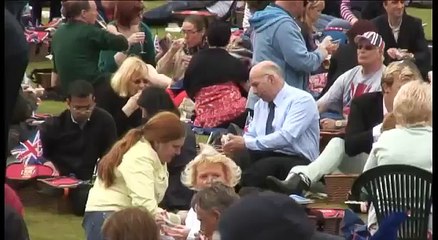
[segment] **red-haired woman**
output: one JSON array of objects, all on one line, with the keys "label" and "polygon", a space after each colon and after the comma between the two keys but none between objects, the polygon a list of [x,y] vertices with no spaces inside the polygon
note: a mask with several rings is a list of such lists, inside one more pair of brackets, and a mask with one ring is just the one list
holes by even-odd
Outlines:
[{"label": "red-haired woman", "polygon": [[113,51],[102,51],[100,56],[99,65],[99,69],[104,72],[114,73],[122,63],[128,56],[135,55],[139,56],[143,61],[154,66],[156,65],[155,58],[155,51],[152,33],[148,26],[141,21],[144,7],[142,1],[136,1],[116,1],[114,20],[108,24],[108,31],[116,33],[120,33],[128,39],[129,48],[124,51],[119,52]]},{"label": "red-haired woman", "polygon": [[89,193],[83,224],[88,239],[97,240],[102,239],[101,228],[105,219],[113,212],[130,207],[144,207],[157,218],[164,214],[174,223],[180,224],[180,219],[177,214],[168,213],[158,207],[158,203],[162,201],[168,186],[168,176],[167,165],[175,156],[180,154],[180,150],[184,143],[186,127],[176,114],[169,112],[161,112],[152,117],[141,127],[129,131],[122,139],[115,143],[111,150],[101,160],[98,167],[98,176]]}]

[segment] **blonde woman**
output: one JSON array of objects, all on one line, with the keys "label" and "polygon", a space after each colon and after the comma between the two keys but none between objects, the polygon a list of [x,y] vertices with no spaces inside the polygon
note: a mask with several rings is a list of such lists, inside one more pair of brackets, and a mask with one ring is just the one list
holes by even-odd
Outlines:
[{"label": "blonde woman", "polygon": [[171,79],[164,75],[158,74],[153,66],[145,63],[138,57],[133,56],[126,59],[112,77],[109,83],[103,84],[96,88],[96,104],[110,113],[113,117],[115,121],[119,137],[121,136],[129,130],[140,125],[141,123],[142,114],[137,103],[137,101],[143,89],[149,86],[157,86],[165,88],[169,86],[171,82]]},{"label": "blonde woman", "polygon": [[[230,187],[234,187],[239,183],[241,175],[241,170],[233,160],[220,153],[211,146],[201,144],[201,151],[195,159],[193,160],[186,166],[184,171],[181,175],[181,182],[187,187],[193,190],[198,191],[207,187],[213,182],[219,181]],[[197,219],[197,215],[192,207],[189,211],[185,220],[185,225],[180,225],[169,228],[167,226],[164,230],[166,235],[171,236],[177,239],[195,239],[195,235],[200,231],[200,221]]]},{"label": "blonde woman", "polygon": [[311,32],[317,32],[318,30],[315,25],[321,16],[323,9],[324,11],[325,5],[325,1],[323,0],[317,0],[315,1],[309,1],[305,9],[305,13],[302,19],[302,20],[307,26]]},{"label": "blonde woman", "polygon": [[[377,142],[373,144],[372,150],[364,167],[364,171],[383,165],[396,164],[411,165],[432,172],[432,87],[421,79],[404,84],[400,89],[394,99],[392,113],[397,126],[393,129],[387,130],[382,133]],[[368,225],[373,231],[376,230],[377,218],[376,219],[375,209],[371,205],[368,215]]]},{"label": "blonde woman", "polygon": [[88,240],[102,240],[101,228],[106,218],[114,212],[130,207],[142,207],[146,209],[154,216],[167,215],[170,221],[176,224],[180,223],[179,215],[169,213],[158,207],[164,196],[168,185],[168,174],[167,165],[175,156],[179,154],[185,140],[185,126],[176,114],[169,112],[161,112],[149,119],[142,127],[130,130],[122,139],[115,143],[111,150],[103,157],[98,166],[98,176],[88,195],[83,224]]},{"label": "blonde woman", "polygon": [[430,85],[422,80],[417,80],[405,84],[400,89],[394,99],[393,108],[393,113],[396,124],[395,128],[383,132],[376,143],[375,143],[363,171],[365,171],[375,167],[387,164],[401,164],[412,165],[432,172],[432,90]]}]

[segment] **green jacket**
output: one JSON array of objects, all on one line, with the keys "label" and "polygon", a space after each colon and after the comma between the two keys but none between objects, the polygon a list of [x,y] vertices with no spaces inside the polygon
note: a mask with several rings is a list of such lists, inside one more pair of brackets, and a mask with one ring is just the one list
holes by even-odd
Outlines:
[{"label": "green jacket", "polygon": [[98,68],[99,55],[102,50],[106,50],[123,51],[128,49],[128,41],[123,35],[115,35],[103,29],[98,28],[94,25],[76,21],[72,21],[61,25],[54,35],[51,44],[53,59],[54,72],[58,74],[62,90],[66,94],[69,84],[74,81],[79,79],[88,81],[94,85],[100,82],[102,73]]},{"label": "green jacket", "polygon": [[[152,65],[155,67],[156,63],[155,59],[156,53],[155,54],[154,40],[150,28],[145,24],[141,22],[140,25],[140,29],[145,32],[145,40],[143,44],[143,49],[146,53],[140,56],[141,48],[140,44],[136,44],[130,47],[129,52],[128,50],[128,55],[134,55],[138,56],[143,59],[144,62]],[[109,50],[107,51],[103,51],[100,53],[99,66],[99,70],[103,72],[114,73],[119,68],[114,59],[114,55],[118,52],[116,51]],[[115,25],[114,21],[108,24]]]}]

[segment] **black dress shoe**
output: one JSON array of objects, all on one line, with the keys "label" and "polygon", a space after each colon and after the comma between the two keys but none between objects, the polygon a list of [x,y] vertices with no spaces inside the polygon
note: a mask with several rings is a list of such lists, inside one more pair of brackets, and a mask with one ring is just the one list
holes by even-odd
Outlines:
[{"label": "black dress shoe", "polygon": [[286,194],[290,195],[293,194],[302,195],[303,191],[309,189],[309,187],[298,174],[294,174],[292,177],[286,180],[282,181],[272,176],[268,176],[266,179],[266,184],[270,190],[277,192]]}]

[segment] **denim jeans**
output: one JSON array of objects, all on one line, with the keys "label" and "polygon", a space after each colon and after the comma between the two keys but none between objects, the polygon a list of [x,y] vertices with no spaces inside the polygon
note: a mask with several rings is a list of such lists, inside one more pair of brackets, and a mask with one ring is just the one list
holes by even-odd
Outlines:
[{"label": "denim jeans", "polygon": [[82,225],[85,231],[87,240],[104,240],[103,236],[102,235],[101,229],[106,218],[107,218],[115,211],[96,211],[94,212],[85,212],[85,213]]}]

